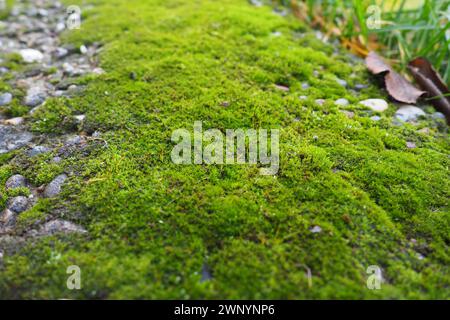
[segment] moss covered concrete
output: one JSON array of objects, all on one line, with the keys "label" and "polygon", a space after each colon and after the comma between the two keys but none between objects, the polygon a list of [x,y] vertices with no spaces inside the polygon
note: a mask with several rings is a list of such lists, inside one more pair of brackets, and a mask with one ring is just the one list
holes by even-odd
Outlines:
[{"label": "moss covered concrete", "polygon": [[[387,98],[372,84],[357,96],[337,83],[336,77],[347,80],[350,86],[371,81],[363,65],[317,40],[295,18],[275,15],[269,7],[256,8],[241,0],[207,1],[152,0],[147,1],[95,0],[93,8],[84,11],[82,30],[66,33],[66,42],[79,45],[99,42],[105,45],[100,64],[107,74],[79,80],[87,85],[83,95],[70,100],[56,99],[47,103],[31,119],[34,132],[55,135],[75,129],[62,126],[65,118],[73,114],[86,113],[86,121],[79,130],[89,134],[98,129],[106,143],[93,144],[91,152],[76,153],[59,164],[50,163],[51,155],[41,155],[32,159],[21,158],[20,153],[0,157],[0,193],[7,178],[14,173],[22,173],[35,185],[46,183],[63,171],[71,170],[70,180],[61,197],[41,203],[21,217],[19,225],[25,227],[47,215],[63,216],[84,226],[89,231],[87,236],[56,236],[28,242],[17,255],[5,256],[0,276],[0,296],[6,298],[290,298],[449,298],[449,149],[448,134],[433,128],[429,135],[417,131],[428,123],[393,125],[391,119],[396,107],[392,104],[379,121],[372,121],[358,101],[368,98]],[[170,160],[172,130],[191,127],[196,120],[202,120],[204,128],[280,128],[280,170],[276,176],[261,176],[256,165],[175,165]],[[366,268],[371,265],[381,266],[385,280],[381,290],[368,290]],[[77,264],[82,269],[82,289],[71,291],[66,288],[66,267]],[[336,98],[347,98],[351,104],[344,108],[332,104]],[[202,270],[207,264],[213,279],[202,281]],[[355,112],[354,118],[348,118],[341,109]],[[406,141],[416,142],[417,148],[407,149]],[[319,98],[327,99],[322,107],[313,101]],[[276,85],[289,86],[289,92],[277,89]],[[321,232],[311,233],[313,226],[320,226]],[[303,81],[312,86],[302,90]]]}]

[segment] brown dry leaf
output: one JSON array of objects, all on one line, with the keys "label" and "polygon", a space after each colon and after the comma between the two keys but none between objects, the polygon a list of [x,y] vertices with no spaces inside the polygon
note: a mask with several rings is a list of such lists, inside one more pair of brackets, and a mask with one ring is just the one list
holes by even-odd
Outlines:
[{"label": "brown dry leaf", "polygon": [[434,69],[431,64],[427,59],[419,57],[409,62],[408,68],[421,88],[427,92],[431,102],[437,110],[445,115],[448,124],[450,125],[450,97],[446,96],[446,95],[450,94],[450,91],[447,86],[439,75]]},{"label": "brown dry leaf", "polygon": [[365,46],[360,43],[356,38],[342,38],[342,42],[343,46],[350,50],[353,53],[362,57],[366,57],[368,54],[368,52]]},{"label": "brown dry leaf", "polygon": [[377,75],[381,74],[385,76],[384,77],[386,88],[391,97],[400,102],[411,104],[415,104],[420,97],[427,93],[420,90],[415,87],[408,81],[402,76],[398,73],[377,54],[373,51],[368,54],[366,58],[366,64],[368,68],[373,74]]}]

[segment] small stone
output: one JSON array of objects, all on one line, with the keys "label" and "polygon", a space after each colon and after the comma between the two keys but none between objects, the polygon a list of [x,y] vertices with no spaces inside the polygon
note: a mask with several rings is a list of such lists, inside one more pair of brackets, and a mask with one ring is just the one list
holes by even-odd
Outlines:
[{"label": "small stone", "polygon": [[302,95],[298,97],[300,98],[298,99],[302,100],[306,100],[308,97],[304,95]]},{"label": "small stone", "polygon": [[44,56],[40,51],[33,49],[23,49],[19,51],[19,53],[24,61],[24,62],[29,63],[39,63],[43,61],[44,57]]},{"label": "small stone", "polygon": [[0,215],[0,220],[1,224],[5,227],[13,227],[16,221],[16,213],[8,209],[4,209]]},{"label": "small stone", "polygon": [[59,233],[69,234],[70,233],[81,233],[83,234],[87,232],[84,228],[73,223],[68,221],[58,219],[47,222],[40,229],[37,234],[39,236],[44,236],[51,235]]},{"label": "small stone", "polygon": [[35,86],[27,90],[27,94],[24,101],[25,105],[29,106],[30,107],[35,107],[43,103],[45,100],[47,96],[45,89],[39,86]]},{"label": "small stone", "polygon": [[10,71],[9,70],[9,69],[5,67],[1,66],[3,67],[0,67],[0,75],[5,74]]},{"label": "small stone", "polygon": [[61,47],[59,47],[55,50],[54,54],[56,58],[61,59],[65,57],[69,54],[69,50],[65,48]]},{"label": "small stone", "polygon": [[274,13],[283,17],[285,17],[288,13],[288,11],[287,10],[283,10],[278,8],[275,8],[273,11]]},{"label": "small stone", "polygon": [[230,106],[230,102],[226,101],[223,101],[221,104],[222,107],[229,107]]},{"label": "small stone", "polygon": [[424,116],[426,115],[424,111],[421,109],[415,106],[409,105],[403,105],[396,111],[395,116],[398,120],[405,122],[416,121],[419,117]]},{"label": "small stone", "polygon": [[28,206],[28,198],[23,196],[18,196],[13,198],[8,201],[8,209],[16,213],[20,213],[26,211],[26,210]]},{"label": "small stone", "polygon": [[29,143],[33,139],[33,135],[27,131],[19,130],[14,126],[5,126],[0,124],[0,154],[8,152],[19,148]]},{"label": "small stone", "polygon": [[377,121],[381,120],[381,117],[376,115],[369,118],[372,119],[370,120]]},{"label": "small stone", "polygon": [[70,64],[66,62],[66,63],[63,64],[63,68],[64,72],[68,74],[72,74],[74,71],[74,67]]},{"label": "small stone", "polygon": [[430,134],[430,129],[427,127],[425,127],[417,131],[418,132],[422,134],[426,134],[426,135]]},{"label": "small stone", "polygon": [[93,69],[92,72],[93,74],[100,75],[104,74],[105,72],[102,68],[98,67],[97,67]]},{"label": "small stone", "polygon": [[54,163],[60,163],[62,160],[62,158],[58,156],[57,156],[53,158],[52,161]]},{"label": "small stone", "polygon": [[317,99],[316,98],[315,103],[321,106],[323,106],[326,100],[322,99]]},{"label": "small stone", "polygon": [[37,145],[39,146],[35,146],[27,152],[28,156],[33,157],[50,151],[50,149],[44,146],[43,146]]},{"label": "small stone", "polygon": [[202,267],[202,276],[200,281],[203,282],[210,280],[213,278],[211,274],[211,272],[209,267],[205,262]]},{"label": "small stone", "polygon": [[60,22],[58,23],[57,24],[55,30],[58,33],[62,32],[63,30],[64,32],[65,26],[64,22]]},{"label": "small stone", "polygon": [[81,45],[79,49],[81,54],[86,54],[88,51],[87,47],[85,45]]},{"label": "small stone", "polygon": [[39,8],[37,11],[38,16],[45,17],[49,16],[48,15],[48,11],[42,8]]},{"label": "small stone", "polygon": [[338,84],[339,84],[344,87],[347,87],[347,81],[343,80],[344,79],[337,78],[336,80]]},{"label": "small stone", "polygon": [[282,36],[282,33],[279,31],[275,31],[270,34],[274,37],[278,37]]},{"label": "small stone", "polygon": [[259,0],[249,0],[250,4],[252,4],[254,6],[259,7],[263,6],[263,3]]},{"label": "small stone", "polygon": [[436,120],[439,119],[445,119],[445,115],[443,113],[439,112],[436,112],[432,114],[431,117]]},{"label": "small stone", "polygon": [[351,119],[352,118],[354,117],[355,113],[351,111],[343,110],[340,111],[347,116],[347,117]]},{"label": "small stone", "polygon": [[304,81],[301,85],[301,88],[305,90],[310,88],[310,87],[309,83],[305,82]]},{"label": "small stone", "polygon": [[315,226],[311,229],[309,230],[313,233],[320,233],[322,230],[323,229],[319,226]]},{"label": "small stone", "polygon": [[335,102],[336,105],[341,106],[346,106],[350,103],[349,102],[348,100],[344,98],[339,98],[341,99],[337,99]]},{"label": "small stone", "polygon": [[24,75],[27,77],[35,77],[41,74],[45,71],[44,69],[37,67],[39,68],[34,68],[24,71]]},{"label": "small stone", "polygon": [[26,180],[24,176],[17,174],[12,176],[6,181],[5,186],[6,190],[9,190],[18,188],[22,187],[26,187]]},{"label": "small stone", "polygon": [[320,31],[318,30],[314,32],[314,34],[317,39],[321,41],[324,41],[325,39],[325,35]]},{"label": "small stone", "polygon": [[44,197],[49,198],[51,198],[57,196],[61,191],[62,186],[67,178],[67,174],[62,174],[60,175],[59,175],[52,181],[47,185],[44,191]]},{"label": "small stone", "polygon": [[368,85],[362,84],[356,84],[354,88],[355,90],[360,91],[364,89],[368,88]]},{"label": "small stone", "polygon": [[77,123],[81,123],[85,120],[86,116],[84,115],[78,115],[74,116],[74,118]]},{"label": "small stone", "polygon": [[361,101],[359,103],[370,109],[376,112],[381,112],[385,111],[388,107],[388,103],[385,100],[381,99],[369,99]]},{"label": "small stone", "polygon": [[83,138],[80,136],[71,136],[66,139],[66,143],[64,143],[68,146],[71,146],[75,145],[80,144],[83,142]]},{"label": "small stone", "polygon": [[56,85],[56,89],[61,90],[66,90],[70,87],[69,86],[73,84],[73,82],[69,80],[64,80],[60,82]]},{"label": "small stone", "polygon": [[416,148],[416,144],[413,142],[406,142],[406,144],[407,148],[411,149]]},{"label": "small stone", "polygon": [[22,124],[24,121],[23,117],[15,117],[17,118],[13,118],[5,120],[4,123],[8,125],[16,126]]},{"label": "small stone", "polygon": [[275,87],[279,90],[287,92],[289,91],[289,87],[282,85],[280,85],[276,84]]},{"label": "small stone", "polygon": [[13,96],[11,93],[7,92],[0,95],[0,106],[4,106],[10,104],[12,102]]}]

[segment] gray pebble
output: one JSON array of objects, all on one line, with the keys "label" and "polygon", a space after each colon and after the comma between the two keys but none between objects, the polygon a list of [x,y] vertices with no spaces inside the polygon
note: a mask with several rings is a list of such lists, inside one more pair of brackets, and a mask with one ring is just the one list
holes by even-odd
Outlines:
[{"label": "gray pebble", "polygon": [[339,98],[341,99],[337,99],[335,102],[336,105],[341,106],[346,106],[350,103],[349,102],[348,100],[344,98]]},{"label": "gray pebble", "polygon": [[434,119],[445,119],[445,115],[443,113],[439,112],[436,112],[434,113],[430,116]]},{"label": "gray pebble", "polygon": [[373,115],[370,119],[374,121],[378,121],[381,120],[381,117],[376,115],[374,117]]},{"label": "gray pebble", "polygon": [[311,229],[309,230],[313,233],[320,233],[322,230],[323,229],[319,226],[315,226]]},{"label": "gray pebble", "polygon": [[338,84],[339,84],[344,87],[347,87],[347,81],[343,80],[344,79],[337,78],[336,80]]},{"label": "gray pebble", "polygon": [[202,267],[202,276],[200,282],[204,282],[212,279],[213,278],[209,267],[205,262]]},{"label": "gray pebble", "polygon": [[57,156],[53,158],[52,161],[54,163],[60,163],[62,160],[62,158],[58,156]]},{"label": "gray pebble", "polygon": [[72,136],[67,138],[65,143],[67,146],[71,146],[75,145],[80,144],[83,142],[83,138],[80,136]]},{"label": "gray pebble", "polygon": [[41,145],[37,146],[36,146],[29,150],[27,154],[29,155],[27,156],[33,157],[43,153],[50,151],[50,149],[44,146],[39,146]]},{"label": "gray pebble", "polygon": [[55,50],[54,54],[56,58],[61,59],[65,57],[69,54],[69,50],[65,48],[61,47],[59,47]]},{"label": "gray pebble", "polygon": [[61,191],[62,186],[67,178],[67,174],[62,174],[60,175],[59,175],[52,181],[47,185],[44,191],[44,197],[49,198],[51,198],[57,196]]},{"label": "gray pebble", "polygon": [[381,99],[369,99],[361,101],[360,100],[360,104],[361,104],[375,112],[382,112],[388,109],[388,104],[385,100]]},{"label": "gray pebble", "polygon": [[7,92],[0,95],[0,106],[4,106],[10,104],[12,100],[13,97],[11,93]]},{"label": "gray pebble", "polygon": [[411,105],[403,105],[396,111],[395,115],[396,119],[397,119],[404,122],[408,122],[417,120],[419,117],[424,116],[426,115],[424,111],[421,109],[415,106]]},{"label": "gray pebble", "polygon": [[31,87],[27,92],[24,103],[28,106],[31,107],[35,107],[43,103],[46,99],[47,95],[45,91],[42,87]]},{"label": "gray pebble", "polygon": [[416,148],[416,144],[413,142],[408,142],[410,141],[406,142],[406,144],[407,148],[411,149]]},{"label": "gray pebble", "polygon": [[344,114],[349,118],[350,118],[350,119],[354,117],[355,113],[351,111],[343,110],[339,110]]},{"label": "gray pebble", "polygon": [[24,176],[17,174],[12,176],[6,181],[5,186],[6,190],[14,189],[22,187],[26,187],[26,180]]},{"label": "gray pebble", "polygon": [[84,228],[73,223],[68,221],[57,219],[48,222],[42,226],[36,235],[41,236],[54,235],[52,234],[62,233],[66,234],[73,233],[81,233],[83,234],[87,232]]},{"label": "gray pebble", "polygon": [[74,117],[75,120],[78,124],[81,123],[85,120],[86,116],[84,115],[77,115],[75,116]]},{"label": "gray pebble", "polygon": [[4,67],[0,67],[0,75],[7,73],[9,70],[8,68]]},{"label": "gray pebble", "polygon": [[325,100],[323,99],[317,99],[316,98],[315,103],[321,106],[325,103]]},{"label": "gray pebble", "polygon": [[368,88],[368,85],[362,84],[356,84],[354,88],[354,89],[358,91]]},{"label": "gray pebble", "polygon": [[28,206],[28,198],[23,196],[18,196],[13,198],[8,201],[8,209],[16,213],[20,213],[26,211],[26,210]]},{"label": "gray pebble", "polygon": [[23,146],[30,142],[32,140],[33,136],[31,133],[20,130],[13,126],[6,126],[0,125],[0,154],[8,152],[14,150]]},{"label": "gray pebble", "polygon": [[249,0],[250,4],[252,4],[254,6],[259,7],[263,6],[263,3],[259,0]]},{"label": "gray pebble", "polygon": [[39,51],[34,49],[23,49],[19,51],[19,52],[24,62],[29,63],[31,63],[42,62],[44,58],[43,54]]},{"label": "gray pebble", "polygon": [[16,221],[16,213],[8,209],[4,209],[0,215],[0,222],[3,226],[4,227],[13,227]]}]

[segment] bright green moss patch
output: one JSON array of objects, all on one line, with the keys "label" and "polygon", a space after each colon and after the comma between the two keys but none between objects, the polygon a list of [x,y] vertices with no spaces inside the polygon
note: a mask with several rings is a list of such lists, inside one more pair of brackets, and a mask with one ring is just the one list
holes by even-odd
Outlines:
[{"label": "bright green moss patch", "polygon": [[[284,18],[272,13],[270,7],[254,8],[242,0],[208,1],[113,1],[94,1],[94,8],[84,12],[82,30],[66,33],[66,41],[77,44],[102,43],[101,66],[107,74],[82,80],[88,84],[83,95],[67,100],[51,99],[32,117],[35,132],[57,134],[76,129],[64,122],[74,114],[87,114],[82,131],[102,133],[92,153],[74,153],[61,164],[53,165],[46,159],[28,163],[24,174],[38,186],[65,170],[73,173],[54,211],[43,202],[20,218],[20,224],[28,226],[51,214],[82,224],[89,231],[87,236],[55,237],[32,241],[17,255],[5,257],[0,278],[0,296],[30,298],[420,298],[449,298],[449,168],[450,163],[448,137],[438,128],[432,128],[429,135],[417,132],[420,126],[392,124],[393,105],[376,121],[370,120],[367,110],[357,104],[362,99],[384,97],[374,85],[357,95],[336,82],[337,78],[344,79],[351,85],[370,82],[364,67],[310,36],[299,36],[308,29],[291,17]],[[192,130],[194,121],[203,121],[204,129],[280,128],[280,168],[277,176],[262,176],[255,165],[174,165],[170,159],[172,131],[181,128]],[[82,273],[82,291],[71,291],[66,288],[66,267],[75,264],[81,267]],[[381,266],[385,282],[380,290],[368,290],[366,268],[371,265]],[[21,170],[17,163],[0,167],[0,186],[13,171]],[[338,98],[347,98],[351,105],[340,109],[332,102]],[[201,273],[206,264],[213,278],[203,282]],[[341,113],[343,109],[354,112],[352,119]],[[408,150],[406,141],[414,142],[417,148]],[[280,90],[277,85],[289,86],[289,91]],[[327,99],[321,107],[315,99]],[[302,88],[302,82],[309,82],[310,88]],[[320,227],[321,232],[313,233],[314,227]]]},{"label": "bright green moss patch", "polygon": [[43,106],[39,107],[37,111],[32,116],[37,120],[33,123],[32,130],[41,133],[62,133],[66,131],[71,129],[74,125],[74,121],[72,117],[71,118],[72,112],[68,102],[64,99],[49,99]]}]

